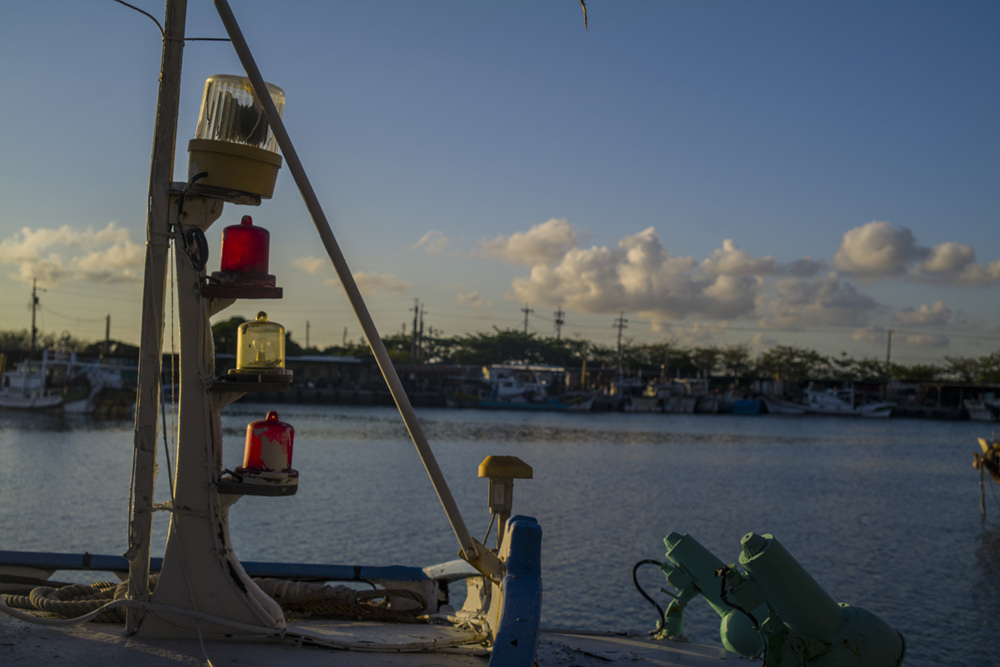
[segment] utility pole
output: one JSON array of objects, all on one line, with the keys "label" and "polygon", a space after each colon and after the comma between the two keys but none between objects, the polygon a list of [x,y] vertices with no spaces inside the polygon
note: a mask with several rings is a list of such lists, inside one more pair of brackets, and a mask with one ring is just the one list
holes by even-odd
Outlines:
[{"label": "utility pole", "polygon": [[105,338],[103,350],[103,356],[107,356],[109,354],[110,346],[110,325],[111,317],[109,313],[106,317],[106,325]]},{"label": "utility pole", "polygon": [[890,327],[887,331],[887,341],[886,364],[885,377],[886,375],[885,394],[885,398],[888,398],[889,390],[889,386],[891,382],[891,347],[892,331]]},{"label": "utility pole", "polygon": [[534,313],[533,309],[529,308],[528,304],[525,304],[521,310],[524,314],[524,332],[526,336],[528,332],[528,324],[529,314]]},{"label": "utility pole", "polygon": [[565,321],[564,316],[565,314],[560,307],[554,314],[555,316],[555,324],[557,336],[556,337],[559,341],[561,337],[561,328]]},{"label": "utility pole", "polygon": [[423,346],[424,324],[424,318],[423,318],[425,310],[422,305],[420,312],[419,332],[418,341],[418,361],[423,358]]},{"label": "utility pole", "polygon": [[36,319],[36,312],[39,302],[37,295],[37,279],[33,279],[32,297],[32,301],[31,305],[32,309],[31,339],[30,348],[30,356],[33,357],[35,353],[37,336]]},{"label": "utility pole", "polygon": [[621,379],[622,357],[622,332],[627,326],[628,320],[624,318],[624,312],[622,311],[619,318],[616,319],[615,324],[618,328],[617,349],[617,372],[619,383],[620,384]]},{"label": "utility pole", "polygon": [[415,297],[413,311],[414,315],[412,331],[411,354],[411,364],[415,364],[417,359],[418,333],[419,318],[420,306],[419,299]]},{"label": "utility pole", "polygon": [[306,324],[305,347],[308,349],[310,346],[310,321],[307,319]]}]

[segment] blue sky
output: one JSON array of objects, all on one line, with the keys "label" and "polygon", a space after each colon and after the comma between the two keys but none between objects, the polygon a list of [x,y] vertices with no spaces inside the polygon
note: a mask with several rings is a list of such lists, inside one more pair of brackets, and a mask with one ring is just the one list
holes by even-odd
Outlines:
[{"label": "blue sky", "polygon": [[[553,312],[566,311],[562,334],[613,346],[620,312],[629,320],[625,337],[638,342],[672,341],[679,345],[790,344],[861,357],[884,357],[890,328],[894,361],[931,364],[949,356],[982,356],[1000,347],[1000,4],[993,2],[694,2],[588,0],[589,31],[577,0],[317,2],[231,1],[265,78],[286,91],[285,121],[381,332],[410,331],[415,299],[423,303],[425,326],[447,335],[524,326],[523,307],[530,306],[529,331],[554,336]],[[0,2],[0,303],[7,313],[6,329],[28,328],[31,278],[41,286],[40,329],[100,340],[109,314],[112,337],[137,342],[148,171],[160,54],[160,34],[151,20],[113,1]],[[219,317],[250,316],[262,307],[300,341],[322,346],[361,338],[360,330],[334,277],[287,169],[282,169],[273,199],[255,208],[229,206],[208,233],[215,267],[223,228],[247,213],[271,232],[271,270],[286,293],[281,302],[239,302]],[[242,71],[228,43],[187,42],[174,178],[187,180],[187,141],[193,137],[205,77]],[[224,36],[216,11],[208,0],[189,0],[188,36]],[[163,2],[133,1],[162,21]]]}]

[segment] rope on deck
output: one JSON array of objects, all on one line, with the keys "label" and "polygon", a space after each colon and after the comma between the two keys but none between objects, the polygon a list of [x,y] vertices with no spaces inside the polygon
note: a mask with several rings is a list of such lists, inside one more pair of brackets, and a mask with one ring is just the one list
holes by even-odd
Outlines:
[{"label": "rope on deck", "polygon": [[[395,589],[356,590],[349,587],[271,579],[253,579],[264,592],[275,599],[290,619],[317,618],[342,620],[375,621],[406,623],[423,623],[428,621],[422,615],[426,606],[423,596],[411,590]],[[72,584],[59,587],[43,586],[34,587],[28,594],[3,594],[3,600],[11,608],[37,612],[46,617],[74,618],[94,611],[114,600],[125,599],[128,588],[127,582],[121,583],[104,581],[88,585]],[[118,606],[100,614],[92,620],[107,623],[125,623],[125,609]],[[150,577],[150,590],[154,590],[157,577]]]}]

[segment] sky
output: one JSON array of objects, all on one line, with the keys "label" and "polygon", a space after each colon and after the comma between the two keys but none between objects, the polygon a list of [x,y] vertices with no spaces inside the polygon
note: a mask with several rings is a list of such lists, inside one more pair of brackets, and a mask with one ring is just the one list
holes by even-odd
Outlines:
[{"label": "sky", "polygon": [[[564,312],[560,335],[614,347],[622,318],[624,341],[685,346],[796,345],[828,354],[883,359],[890,347],[894,363],[942,363],[945,357],[979,357],[1000,350],[1000,7],[995,1],[587,1],[587,26],[579,0],[303,1],[232,0],[231,4],[265,79],[285,90],[284,122],[382,335],[412,331],[415,304],[422,308],[425,333],[451,335],[509,329],[556,336],[555,312]],[[0,10],[0,305],[7,314],[2,330],[29,329],[32,280],[38,287],[40,331],[102,341],[108,317],[111,338],[138,343],[148,177],[161,50],[160,31],[151,19],[112,0],[2,1]],[[270,270],[285,293],[281,301],[240,301],[215,318],[248,317],[263,309],[299,342],[322,347],[363,338],[287,168],[281,169],[273,197],[257,207],[229,205],[209,231],[209,271],[217,269],[222,230],[248,214],[271,234]],[[186,43],[174,180],[187,181],[187,143],[194,135],[206,77],[243,72],[229,43],[190,40]],[[188,37],[223,37],[225,32],[211,1],[188,0]],[[131,1],[163,22],[164,2]]]}]

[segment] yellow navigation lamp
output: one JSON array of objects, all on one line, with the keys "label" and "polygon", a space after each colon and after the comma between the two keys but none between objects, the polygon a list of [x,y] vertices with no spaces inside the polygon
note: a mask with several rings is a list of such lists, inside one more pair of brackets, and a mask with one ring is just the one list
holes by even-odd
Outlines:
[{"label": "yellow navigation lamp", "polygon": [[274,322],[270,322],[266,313],[262,311],[256,315],[256,320],[245,322],[238,327],[237,336],[237,368],[230,371],[230,375],[241,376],[258,376],[263,380],[287,380],[292,373],[285,369],[285,334],[284,327]]},{"label": "yellow navigation lamp", "polygon": [[[276,140],[247,78],[229,75],[213,75],[206,80],[195,140],[189,141],[189,179],[200,173],[207,174],[196,182],[200,185],[253,194],[267,199],[272,196],[278,172],[282,162]],[[271,97],[280,115],[283,110],[285,96],[281,89],[271,84],[266,84]]]}]

